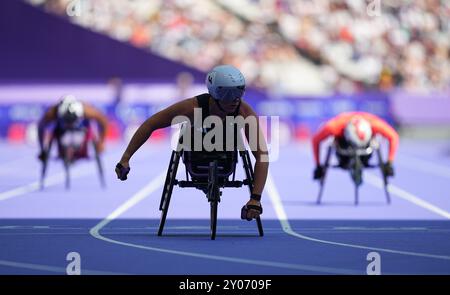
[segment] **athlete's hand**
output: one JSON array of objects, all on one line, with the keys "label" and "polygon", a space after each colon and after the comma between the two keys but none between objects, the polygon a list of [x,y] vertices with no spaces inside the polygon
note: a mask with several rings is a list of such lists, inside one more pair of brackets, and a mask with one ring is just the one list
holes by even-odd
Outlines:
[{"label": "athlete's hand", "polygon": [[119,162],[116,166],[115,171],[117,175],[118,179],[119,179],[123,181],[127,179],[127,176],[130,171],[130,168],[128,162],[127,163],[123,162]]},{"label": "athlete's hand", "polygon": [[324,174],[324,170],[323,166],[319,165],[317,165],[314,171],[313,175],[313,179],[316,180],[320,179],[322,178]]},{"label": "athlete's hand", "polygon": [[241,219],[246,219],[244,220],[251,221],[254,217],[255,219],[257,218],[262,214],[263,210],[260,201],[254,200],[255,199],[251,199],[242,207],[241,212]]},{"label": "athlete's hand", "polygon": [[382,165],[384,166],[382,167],[384,175],[388,177],[390,177],[394,176],[394,170],[391,162],[388,162]]},{"label": "athlete's hand", "polygon": [[43,150],[38,154],[38,158],[41,162],[45,162],[46,161],[48,157],[48,153],[44,150]]}]

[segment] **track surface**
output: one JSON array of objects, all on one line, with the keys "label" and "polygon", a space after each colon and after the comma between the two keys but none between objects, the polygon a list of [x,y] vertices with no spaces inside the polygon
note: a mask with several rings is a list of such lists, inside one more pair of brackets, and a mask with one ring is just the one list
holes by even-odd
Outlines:
[{"label": "track surface", "polygon": [[[291,145],[281,147],[278,159],[271,164],[269,177],[263,197],[265,237],[257,237],[256,223],[239,220],[240,208],[248,198],[247,188],[225,190],[219,208],[218,235],[215,241],[209,240],[209,204],[199,190],[175,188],[163,238],[156,236],[159,219],[158,205],[170,154],[169,145],[165,143],[146,145],[133,157],[131,174],[126,182],[117,181],[113,168],[124,149],[124,145],[111,145],[103,158],[108,186],[105,190],[100,188],[94,161],[78,162],[73,169],[73,183],[70,191],[64,190],[64,176],[61,163],[55,160],[50,163],[46,189],[40,192],[38,185],[40,165],[36,158],[36,147],[0,143],[0,274],[66,274],[66,254],[77,251],[81,257],[82,274],[116,273],[121,274],[365,274],[368,263],[366,257],[369,252],[379,252],[382,274],[450,274],[450,165],[449,146],[441,142],[417,142],[404,140],[401,144],[395,167],[396,175],[390,187],[392,204],[386,205],[378,170],[364,172],[364,183],[361,189],[359,206],[353,206],[353,189],[348,173],[335,169],[328,174],[322,205],[315,204],[319,184],[311,180],[313,165],[310,145]],[[184,166],[179,166],[179,178],[183,178]],[[238,180],[242,175],[242,169],[238,169]]]}]

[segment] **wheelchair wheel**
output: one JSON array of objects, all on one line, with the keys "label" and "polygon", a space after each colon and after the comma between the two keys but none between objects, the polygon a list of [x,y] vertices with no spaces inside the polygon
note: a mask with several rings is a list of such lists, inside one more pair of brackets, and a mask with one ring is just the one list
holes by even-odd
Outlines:
[{"label": "wheelchair wheel", "polygon": [[163,193],[160,206],[161,213],[161,217],[158,232],[158,236],[161,236],[163,231],[168,211],[171,197],[176,178],[177,170],[180,158],[180,153],[173,151],[171,157],[169,165],[168,172],[166,176],[166,180],[164,186]]},{"label": "wheelchair wheel", "polygon": [[63,157],[63,162],[65,173],[65,186],[66,190],[69,190],[71,185],[70,172],[70,164],[71,160],[70,153],[69,149],[65,148],[64,150]]},{"label": "wheelchair wheel", "polygon": [[106,187],[106,182],[105,180],[103,167],[100,155],[97,149],[95,140],[93,143],[95,154],[95,158],[98,170],[101,187],[104,188]]},{"label": "wheelchair wheel", "polygon": [[40,189],[43,190],[45,185],[45,179],[47,171],[49,159],[50,157],[51,148],[53,143],[54,138],[53,135],[50,139],[47,149],[46,153],[46,157],[42,162],[41,176],[40,183]]},{"label": "wheelchair wheel", "polygon": [[383,162],[380,149],[379,148],[375,151],[377,151],[378,163],[382,175],[383,181],[385,194],[387,203],[390,204],[391,202],[390,193],[389,195],[388,186],[388,180],[387,176],[384,171],[383,166]]},{"label": "wheelchair wheel", "polygon": [[215,240],[216,235],[217,223],[217,218],[218,202],[216,201],[211,201],[210,204],[210,217],[211,221],[210,228],[211,236],[211,240]]},{"label": "wheelchair wheel", "polygon": [[45,185],[45,179],[48,163],[48,158],[46,159],[44,159],[42,163],[41,175],[40,184],[40,190],[43,190]]},{"label": "wheelchair wheel", "polygon": [[321,202],[322,197],[324,188],[325,180],[329,166],[329,162],[331,157],[332,146],[328,147],[326,158],[324,164],[324,170],[323,175],[319,181],[319,191],[316,203],[318,206]]},{"label": "wheelchair wheel", "polygon": [[323,175],[321,179],[319,181],[319,189],[318,196],[316,202],[317,205],[320,205],[324,189],[325,178],[326,174],[326,170],[325,170]]},{"label": "wheelchair wheel", "polygon": [[217,218],[218,204],[220,200],[220,190],[218,185],[217,170],[217,160],[212,161],[209,166],[208,183],[208,194],[207,196],[210,203],[210,222],[211,236],[211,240],[215,240],[216,234],[217,222]]},{"label": "wheelchair wheel", "polygon": [[355,205],[356,207],[359,203],[359,186],[355,185]]},{"label": "wheelchair wheel", "polygon": [[260,237],[264,236],[263,226],[262,225],[261,219],[262,218],[258,217],[256,219],[259,235],[260,236],[262,236]]},{"label": "wheelchair wheel", "polygon": [[175,155],[175,151],[172,151],[171,157],[169,163],[169,164],[166,175],[165,181],[161,198],[159,208],[160,211],[164,210],[163,209],[163,207],[165,196],[166,195],[169,184],[170,184],[171,170]]},{"label": "wheelchair wheel", "polygon": [[41,176],[40,183],[40,190],[43,190],[45,186],[45,179],[48,165],[49,157],[49,152],[48,152],[46,157],[42,162]]},{"label": "wheelchair wheel", "polygon": [[[248,151],[241,151],[240,154],[243,162],[243,166],[246,177],[247,182],[248,184],[249,192],[252,193],[253,187],[254,173],[250,157]],[[264,234],[262,223],[260,217],[257,217],[256,219],[259,235],[259,236],[263,236]]]},{"label": "wheelchair wheel", "polygon": [[362,183],[362,164],[359,158],[360,157],[355,157],[353,160],[350,171],[352,179],[354,183],[355,189],[355,205],[358,205],[359,201],[359,188]]}]

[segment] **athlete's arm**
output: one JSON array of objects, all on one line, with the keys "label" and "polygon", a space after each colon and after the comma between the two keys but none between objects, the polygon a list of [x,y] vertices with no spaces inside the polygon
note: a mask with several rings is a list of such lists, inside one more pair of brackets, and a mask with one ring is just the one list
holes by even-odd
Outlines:
[{"label": "athlete's arm", "polygon": [[106,116],[101,112],[97,109],[90,105],[86,104],[84,104],[85,115],[86,119],[93,120],[94,120],[98,123],[99,129],[99,138],[98,147],[100,152],[104,151],[103,150],[104,143],[107,130],[108,122],[108,120]]},{"label": "athlete's arm", "polygon": [[171,126],[173,119],[178,116],[185,116],[192,119],[194,109],[197,105],[195,98],[191,98],[176,103],[161,111],[155,114],[146,120],[138,129],[133,136],[128,146],[123,154],[121,159],[119,163],[125,167],[129,167],[129,161],[133,155],[148,139],[154,131],[166,127]]},{"label": "athlete's arm", "polygon": [[[260,127],[258,117],[253,109],[246,103],[242,101],[241,106],[241,113],[245,120],[248,116],[253,116],[256,120],[256,128],[252,128],[256,130],[256,134],[252,134],[250,133],[252,129],[246,123],[245,134],[246,138],[249,143],[252,153],[255,157],[254,174],[254,178],[253,189],[252,194],[261,195],[263,191],[267,177],[268,173],[269,161],[267,145],[266,140],[262,131]],[[257,136],[256,141],[252,141],[256,143],[256,146],[252,146],[251,142],[252,142],[251,136]]]},{"label": "athlete's arm", "polygon": [[399,142],[399,137],[396,131],[387,123],[383,120],[379,118],[373,118],[371,121],[373,133],[376,134],[380,134],[384,137],[389,141],[389,153],[388,160],[390,164],[394,161]]},{"label": "athlete's arm", "polygon": [[324,124],[324,125],[320,127],[316,134],[314,135],[312,140],[313,148],[314,159],[317,166],[321,165],[320,164],[320,146],[321,142],[330,136],[335,135],[336,135],[335,121],[332,119]]}]

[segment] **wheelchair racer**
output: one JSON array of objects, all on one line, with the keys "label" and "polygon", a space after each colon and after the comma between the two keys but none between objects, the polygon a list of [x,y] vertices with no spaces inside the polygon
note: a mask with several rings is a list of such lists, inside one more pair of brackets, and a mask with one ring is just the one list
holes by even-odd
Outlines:
[{"label": "wheelchair racer", "polygon": [[245,79],[241,72],[235,67],[228,65],[222,65],[214,68],[207,74],[206,81],[208,92],[176,103],[148,118],[138,129],[133,136],[115,169],[117,176],[121,181],[126,180],[130,169],[129,161],[135,152],[144,144],[154,131],[171,125],[174,118],[178,116],[185,116],[190,122],[194,122],[194,109],[206,109],[209,115],[217,116],[223,120],[228,116],[241,116],[245,119],[249,117],[254,117],[257,125],[255,129],[257,134],[251,134],[250,128],[245,128],[244,133],[248,141],[250,136],[257,136],[257,141],[261,144],[251,148],[253,154],[256,160],[254,168],[254,178],[253,189],[250,198],[242,209],[241,216],[242,219],[252,220],[262,214],[261,196],[266,180],[268,172],[268,163],[266,142],[259,126],[258,117],[253,109],[242,99],[245,91]]},{"label": "wheelchair racer", "polygon": [[[385,176],[394,176],[393,163],[398,146],[399,140],[397,132],[388,124],[380,118],[372,114],[364,112],[345,112],[331,119],[322,126],[312,138],[314,158],[316,166],[313,177],[315,180],[323,178],[324,172],[324,167],[320,163],[320,143],[332,135],[338,148],[345,150],[350,148],[355,149],[364,149],[370,146],[370,142],[375,135],[379,134],[387,139],[389,143],[389,153],[387,162],[383,164],[382,168]],[[338,163],[339,167],[349,170],[350,156],[340,154],[337,150]],[[372,154],[360,156],[361,161],[366,167]]]},{"label": "wheelchair racer", "polygon": [[105,136],[108,122],[107,117],[94,107],[86,103],[82,102],[72,95],[64,95],[58,103],[49,108],[38,123],[38,138],[40,150],[38,158],[43,162],[47,159],[49,151],[44,142],[45,132],[48,127],[54,124],[53,135],[57,141],[58,145],[59,156],[63,157],[63,151],[65,147],[70,147],[74,148],[72,160],[88,157],[87,147],[88,141],[95,139],[89,122],[96,121],[99,127],[99,138],[95,141],[97,153],[102,153],[104,149]]}]

